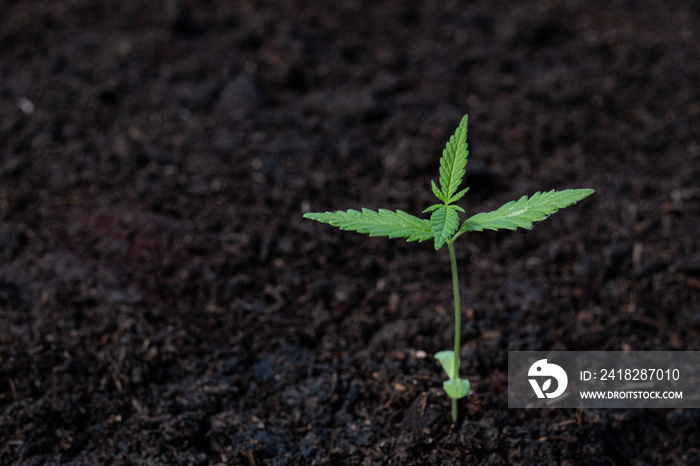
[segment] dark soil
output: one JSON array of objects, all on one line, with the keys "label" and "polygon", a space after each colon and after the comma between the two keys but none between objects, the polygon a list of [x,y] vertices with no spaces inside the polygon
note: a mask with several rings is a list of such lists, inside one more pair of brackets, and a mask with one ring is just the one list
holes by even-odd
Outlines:
[{"label": "dark soil", "polygon": [[[700,344],[700,9],[694,1],[496,1],[492,2],[306,1],[157,1],[3,0],[0,9],[0,465],[421,464],[655,464],[700,464],[700,413],[695,410],[518,410],[506,408],[508,350],[699,350]],[[452,345],[451,287],[447,252],[422,244],[362,236],[302,219],[303,212],[365,207],[399,209],[417,214],[433,203],[429,182],[436,178],[440,153],[464,113],[470,113],[468,183],[472,188],[461,204],[473,213],[539,190],[592,187],[597,194],[528,231],[473,234],[457,242],[464,307],[462,375],[471,379],[474,394],[459,403],[464,420],[452,426],[440,368],[431,355]]]}]

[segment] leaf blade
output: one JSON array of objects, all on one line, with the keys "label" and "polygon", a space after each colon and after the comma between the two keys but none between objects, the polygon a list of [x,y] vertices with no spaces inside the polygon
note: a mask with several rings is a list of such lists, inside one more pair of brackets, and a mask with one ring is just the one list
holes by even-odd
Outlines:
[{"label": "leaf blade", "polygon": [[470,188],[468,187],[462,190],[454,195],[451,200],[452,203],[456,202],[459,200],[468,192]]},{"label": "leaf blade", "polygon": [[457,374],[454,373],[454,351],[446,350],[436,353],[434,357],[439,361],[443,369],[451,380],[457,378]]},{"label": "leaf blade", "polygon": [[447,395],[451,398],[456,399],[460,399],[467,396],[469,393],[470,388],[470,384],[469,380],[456,378],[457,379],[451,379],[443,382],[443,388]]},{"label": "leaf blade", "polygon": [[325,212],[315,212],[303,214],[305,218],[332,225],[346,231],[354,231],[372,236],[387,236],[391,238],[407,238],[407,241],[425,241],[433,238],[431,228],[428,220],[419,218],[400,210],[392,211],[381,209],[374,211],[370,209],[362,208],[362,212],[352,209],[347,211]]},{"label": "leaf blade", "polygon": [[467,135],[468,115],[464,115],[458,127],[447,143],[440,160],[439,180],[442,190],[443,199],[439,198],[447,204],[453,202],[452,197],[457,191],[465,174],[468,155]]},{"label": "leaf blade", "polygon": [[459,218],[457,212],[457,206],[449,205],[441,205],[432,212],[429,222],[434,239],[435,250],[439,250],[444,245],[447,240],[451,239],[456,232],[459,226]]},{"label": "leaf blade", "polygon": [[515,230],[519,228],[532,229],[534,222],[541,221],[559,210],[572,205],[594,193],[594,189],[568,189],[563,191],[552,190],[544,193],[538,192],[529,197],[525,195],[516,201],[510,201],[494,211],[479,213],[465,220],[459,229],[459,234],[471,231],[498,230],[503,229]]},{"label": "leaf blade", "polygon": [[434,181],[431,180],[431,188],[434,194],[438,199],[444,203],[446,202],[446,200],[444,196],[437,186]]}]

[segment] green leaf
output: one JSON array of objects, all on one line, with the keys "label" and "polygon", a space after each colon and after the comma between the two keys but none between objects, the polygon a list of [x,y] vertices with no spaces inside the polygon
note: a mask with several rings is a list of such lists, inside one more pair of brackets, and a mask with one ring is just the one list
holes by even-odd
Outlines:
[{"label": "green leaf", "polygon": [[387,236],[391,238],[405,237],[409,241],[424,241],[434,237],[428,220],[419,218],[400,210],[395,212],[379,208],[377,212],[364,208],[360,211],[354,210],[319,213],[308,213],[303,216],[307,218],[338,227],[342,230],[348,230],[373,236]]},{"label": "green leaf", "polygon": [[447,374],[450,379],[454,379],[458,377],[454,372],[454,351],[448,350],[444,350],[446,351],[441,351],[435,354],[435,359],[439,360],[440,364]]},{"label": "green leaf", "polygon": [[459,218],[457,212],[459,206],[449,205],[443,205],[436,208],[431,215],[429,223],[432,235],[435,241],[435,249],[438,250],[444,245],[447,240],[451,239],[454,234],[457,230],[459,226]]},{"label": "green leaf", "polygon": [[443,387],[448,396],[455,399],[459,399],[467,396],[469,392],[470,388],[470,383],[468,380],[460,379],[451,379],[444,382]]},{"label": "green leaf", "polygon": [[[424,209],[425,210],[421,213],[425,213],[432,212],[440,208],[445,207],[445,205],[443,204],[436,204]],[[461,212],[465,212],[464,209],[459,206],[455,205],[450,205],[450,207]]]},{"label": "green leaf", "polygon": [[518,228],[532,229],[533,223],[543,220],[560,209],[570,206],[594,193],[594,189],[568,189],[560,191],[553,190],[545,193],[537,192],[530,197],[524,196],[518,200],[509,202],[494,211],[477,214],[464,221],[459,230],[459,234],[470,231],[497,230],[502,229],[516,230]]},{"label": "green leaf", "polygon": [[445,391],[451,398],[459,399],[468,395],[470,387],[469,381],[461,379],[454,372],[454,351],[447,350],[445,351],[441,351],[435,354],[435,358],[439,360],[442,367],[450,379],[442,384]]},{"label": "green leaf", "polygon": [[467,162],[468,153],[467,146],[467,133],[468,115],[464,115],[459,125],[454,134],[447,143],[440,160],[440,175],[439,179],[440,183],[445,204],[453,203],[453,197],[462,181],[464,175]]},{"label": "green leaf", "polygon": [[446,203],[446,199],[438,188],[434,181],[431,180],[431,188],[435,196],[444,203]]},{"label": "green leaf", "polygon": [[427,213],[432,212],[444,206],[444,204],[436,204],[424,209],[425,210],[421,213]]},{"label": "green leaf", "polygon": [[453,196],[451,200],[451,203],[457,202],[459,200],[469,191],[469,186]]}]

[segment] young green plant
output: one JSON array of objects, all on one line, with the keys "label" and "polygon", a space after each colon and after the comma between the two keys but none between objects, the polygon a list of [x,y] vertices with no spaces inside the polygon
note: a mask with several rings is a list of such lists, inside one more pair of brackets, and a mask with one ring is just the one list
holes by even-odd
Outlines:
[{"label": "young green plant", "polygon": [[454,246],[454,241],[464,233],[503,229],[514,230],[518,228],[533,229],[533,223],[541,221],[560,209],[570,206],[594,193],[594,189],[568,189],[559,191],[537,192],[531,196],[523,196],[519,200],[509,202],[494,211],[478,213],[468,218],[460,225],[459,214],[466,211],[454,203],[465,195],[469,188],[459,189],[465,174],[468,154],[467,145],[467,130],[468,116],[464,115],[454,134],[447,143],[440,160],[439,178],[440,188],[431,180],[432,191],[439,202],[425,209],[423,213],[431,212],[430,219],[422,219],[400,210],[392,211],[381,209],[375,211],[368,209],[318,213],[306,213],[303,217],[338,227],[342,230],[349,230],[373,236],[387,236],[391,238],[405,238],[409,241],[419,241],[434,240],[435,251],[447,244],[451,265],[455,323],[454,336],[454,350],[439,351],[436,356],[449,379],[442,384],[446,393],[452,400],[452,418],[455,423],[458,418],[457,400],[468,395],[470,388],[470,382],[459,377],[460,360],[461,306],[457,264]]}]

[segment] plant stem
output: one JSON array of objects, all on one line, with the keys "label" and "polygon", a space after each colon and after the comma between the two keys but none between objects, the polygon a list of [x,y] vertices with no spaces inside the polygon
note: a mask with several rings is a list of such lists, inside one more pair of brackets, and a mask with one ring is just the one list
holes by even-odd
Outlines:
[{"label": "plant stem", "polygon": [[[453,371],[455,378],[459,378],[460,356],[461,314],[460,293],[459,288],[458,271],[456,258],[453,241],[449,240],[447,242],[451,264],[453,291],[454,295],[455,317],[455,325]],[[453,398],[452,401],[452,419],[456,424],[458,416],[458,412],[457,399]]]}]

